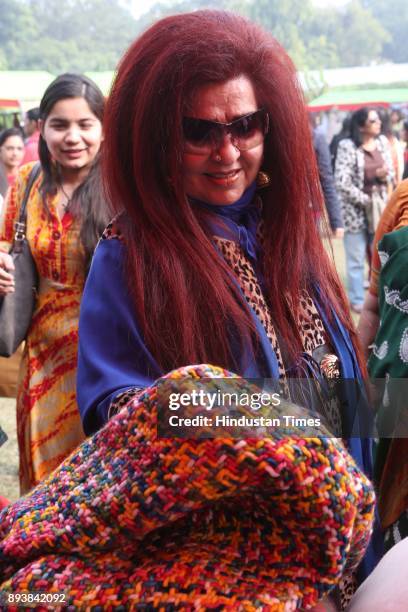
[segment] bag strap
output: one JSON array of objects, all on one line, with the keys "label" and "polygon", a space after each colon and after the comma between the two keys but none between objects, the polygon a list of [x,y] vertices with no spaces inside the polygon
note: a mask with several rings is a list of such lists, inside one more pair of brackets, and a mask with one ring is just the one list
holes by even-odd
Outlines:
[{"label": "bag strap", "polygon": [[33,167],[30,173],[24,194],[20,210],[19,219],[15,222],[14,227],[15,231],[13,244],[13,248],[16,252],[20,250],[18,247],[16,250],[16,244],[20,243],[25,240],[26,224],[26,208],[29,196],[33,185],[35,181],[38,177],[40,173],[41,169],[41,163],[37,162]]}]

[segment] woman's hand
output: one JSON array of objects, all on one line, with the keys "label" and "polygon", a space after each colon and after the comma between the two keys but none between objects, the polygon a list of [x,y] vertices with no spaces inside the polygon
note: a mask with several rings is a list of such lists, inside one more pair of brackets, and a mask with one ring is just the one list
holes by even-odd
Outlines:
[{"label": "woman's hand", "polygon": [[344,238],[344,228],[340,227],[332,231],[332,238],[336,239],[340,239]]},{"label": "woman's hand", "polygon": [[358,332],[363,350],[365,359],[368,360],[371,352],[371,346],[375,339],[379,326],[380,319],[379,314],[379,307],[378,298],[369,291],[367,293],[358,325]]},{"label": "woman's hand", "polygon": [[380,181],[384,181],[387,179],[388,173],[388,169],[386,165],[384,165],[381,167],[376,169],[376,176]]},{"label": "woman's hand", "polygon": [[0,251],[0,296],[4,296],[14,292],[14,277],[12,273],[14,270],[14,265],[12,257],[8,254]]}]

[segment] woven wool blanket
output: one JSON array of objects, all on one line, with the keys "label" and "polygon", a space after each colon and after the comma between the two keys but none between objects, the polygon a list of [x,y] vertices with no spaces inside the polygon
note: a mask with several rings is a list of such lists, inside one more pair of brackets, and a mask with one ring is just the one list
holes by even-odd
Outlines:
[{"label": "woven wool blanket", "polygon": [[[86,441],[39,486],[0,514],[0,601],[17,592],[64,593],[64,610],[260,610],[283,611],[312,607],[336,585],[345,572],[352,571],[359,562],[369,540],[373,519],[374,497],[372,486],[337,439],[289,437],[267,432],[263,438],[190,440],[162,439],[157,436],[157,418],[163,394],[159,392],[178,380],[178,392],[189,391],[203,379],[210,377],[212,390],[220,390],[232,374],[219,368],[207,365],[182,368],[162,378],[126,406],[94,436]],[[56,609],[56,605],[35,604],[36,609]]]}]

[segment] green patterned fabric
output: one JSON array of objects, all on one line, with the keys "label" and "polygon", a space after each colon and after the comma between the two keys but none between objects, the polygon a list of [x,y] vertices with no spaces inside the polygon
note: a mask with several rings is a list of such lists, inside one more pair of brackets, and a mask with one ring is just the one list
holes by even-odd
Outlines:
[{"label": "green patterned fabric", "polygon": [[408,465],[406,459],[408,455],[408,439],[402,437],[404,430],[402,417],[406,412],[405,398],[400,385],[392,383],[392,379],[408,378],[408,226],[383,236],[378,246],[381,268],[379,280],[379,299],[380,325],[368,365],[371,378],[387,378],[386,390],[378,416],[379,433],[387,431],[397,436],[400,431],[401,437],[380,438],[378,447],[375,468],[375,480],[379,490],[379,508],[382,527],[387,528],[395,523],[408,506]]},{"label": "green patterned fabric", "polygon": [[388,375],[393,378],[401,378],[408,377],[408,226],[398,230],[385,235],[378,245],[378,250],[382,266],[379,281],[379,304],[381,324],[375,340],[374,348],[368,364],[371,378],[382,378]]}]

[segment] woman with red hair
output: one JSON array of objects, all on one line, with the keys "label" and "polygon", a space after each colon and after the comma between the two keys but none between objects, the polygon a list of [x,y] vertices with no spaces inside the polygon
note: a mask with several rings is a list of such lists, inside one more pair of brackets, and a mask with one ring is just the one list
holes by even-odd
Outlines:
[{"label": "woman with red hair", "polygon": [[[114,413],[164,373],[188,364],[213,363],[243,376],[278,378],[317,378],[320,390],[329,376],[362,381],[358,347],[343,288],[318,236],[313,209],[322,210],[322,198],[305,105],[294,66],[282,47],[258,26],[232,14],[215,11],[201,11],[161,20],[136,40],[123,58],[106,108],[104,174],[116,217],[96,249],[81,308],[78,384],[79,405],[85,430],[89,435],[103,426]],[[357,403],[364,407],[355,385],[347,385],[342,404],[332,397],[326,402],[326,419],[336,436],[351,437],[347,446],[363,470],[371,472],[370,442],[359,438],[368,415],[357,414]]]},{"label": "woman with red hair", "polygon": [[[362,380],[356,336],[339,279],[323,247],[314,220],[313,209],[321,210],[322,200],[306,109],[294,66],[282,47],[258,26],[232,14],[215,11],[201,11],[161,20],[136,40],[122,60],[107,106],[105,128],[104,177],[117,216],[96,249],[81,308],[78,384],[79,405],[86,433],[97,431],[116,410],[121,394],[137,393],[164,373],[188,364],[213,363],[245,376],[278,378],[309,377],[323,384],[328,376]],[[346,430],[356,432],[354,398],[349,397],[340,414],[337,405],[326,415],[335,433],[339,418]],[[350,447],[360,465],[369,471],[369,448],[355,438]]]},{"label": "woman with red hair", "polygon": [[[293,64],[279,44],[261,28],[231,13],[200,11],[159,20],[133,44],[121,62],[108,104],[105,126],[104,173],[108,194],[117,214],[95,251],[81,306],[77,397],[86,434],[94,434],[23,504],[8,511],[0,537],[0,569],[9,580],[3,588],[18,591],[22,583],[69,594],[65,604],[158,609],[309,610],[359,564],[370,537],[374,500],[373,490],[362,470],[370,470],[370,443],[358,438],[357,388],[346,387],[341,402],[331,395],[327,378],[338,375],[362,381],[354,335],[341,285],[320,241],[312,208],[321,211],[322,203],[307,114]],[[207,428],[204,440],[157,435],[168,392],[217,394],[235,388],[251,392],[245,377],[283,380],[292,394],[291,378],[302,377],[315,381],[327,400],[325,419],[354,435],[348,446],[356,461],[323,428],[321,437],[299,430],[292,437],[273,430],[254,433],[245,427],[238,442],[228,429],[217,439]],[[373,560],[366,556],[364,570],[366,574]],[[284,400],[280,410],[292,410]]]}]

